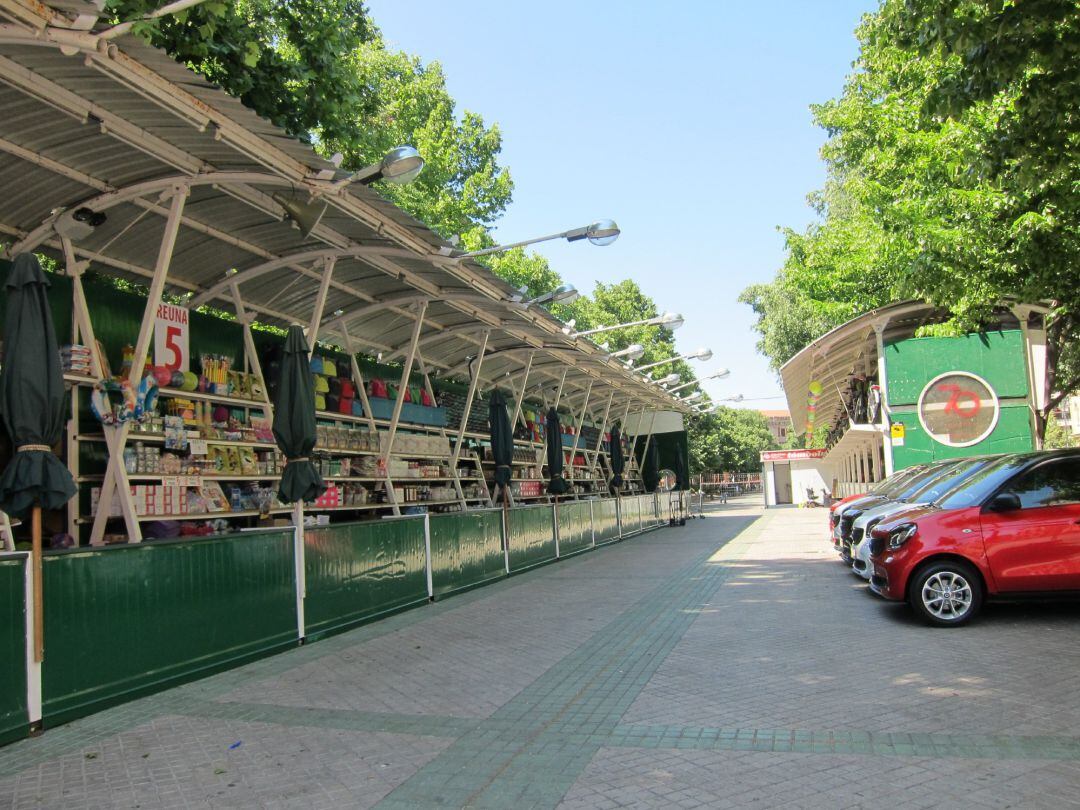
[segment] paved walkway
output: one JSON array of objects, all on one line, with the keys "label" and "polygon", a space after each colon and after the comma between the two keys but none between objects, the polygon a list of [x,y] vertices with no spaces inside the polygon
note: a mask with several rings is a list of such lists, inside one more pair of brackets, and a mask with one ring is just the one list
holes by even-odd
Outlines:
[{"label": "paved walkway", "polygon": [[957,631],[924,629],[903,607],[881,604],[839,565],[825,541],[822,510],[769,510],[734,503],[680,529],[664,529],[109,711],[0,750],[0,808],[317,808],[540,807],[1080,807],[1080,608],[1073,606],[994,606],[972,627]]}]

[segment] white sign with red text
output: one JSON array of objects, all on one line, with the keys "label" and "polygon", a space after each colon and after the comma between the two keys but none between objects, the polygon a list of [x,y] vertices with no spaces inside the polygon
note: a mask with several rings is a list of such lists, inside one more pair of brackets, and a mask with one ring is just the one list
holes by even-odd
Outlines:
[{"label": "white sign with red text", "polygon": [[155,322],[155,348],[154,353],[155,365],[169,368],[173,370],[186,371],[190,370],[189,340],[189,312],[187,308],[159,302]]}]

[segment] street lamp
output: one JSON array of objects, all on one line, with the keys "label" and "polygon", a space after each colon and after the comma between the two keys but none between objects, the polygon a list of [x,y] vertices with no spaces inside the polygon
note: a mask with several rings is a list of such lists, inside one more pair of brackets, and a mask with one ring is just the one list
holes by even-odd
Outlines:
[{"label": "street lamp", "polygon": [[540,305],[554,303],[560,303],[569,304],[581,296],[573,284],[563,284],[549,292],[522,302],[526,305]]},{"label": "street lamp", "polygon": [[612,353],[607,356],[611,358],[627,357],[630,360],[636,360],[643,356],[645,349],[641,344],[632,344],[626,348]]},{"label": "street lamp", "polygon": [[600,327],[578,332],[572,332],[572,326],[568,325],[563,328],[563,332],[574,338],[582,337],[614,330],[638,326],[662,326],[673,331],[683,325],[684,319],[682,315],[668,312],[656,317],[638,321]]},{"label": "street lamp", "polygon": [[673,373],[659,380],[651,381],[655,384],[662,386],[671,385],[680,380],[681,378],[678,373]]},{"label": "street lamp", "polygon": [[388,152],[379,163],[373,164],[343,178],[336,180],[330,184],[331,190],[338,191],[355,182],[360,182],[366,185],[381,179],[394,184],[405,184],[416,178],[423,168],[424,161],[417,150],[411,146],[404,145],[395,148]]},{"label": "street lamp", "polygon": [[730,370],[723,368],[707,376],[679,385],[673,388],[668,389],[669,393],[672,393],[697,384],[705,380],[714,379],[721,379],[730,376]]},{"label": "street lamp", "polygon": [[698,391],[690,394],[686,396],[681,398],[681,402],[689,402],[698,398],[705,395],[703,391]]},{"label": "street lamp", "polygon": [[686,355],[673,357],[669,358],[639,367],[637,370],[642,372],[674,361],[695,359],[700,360],[707,361],[712,358],[713,354],[711,349],[703,348],[696,349],[696,351]]},{"label": "street lamp", "polygon": [[600,219],[586,226],[544,236],[492,247],[470,252],[455,254],[453,247],[443,247],[439,249],[440,255],[449,256],[455,259],[468,259],[500,252],[541,242],[563,238],[570,242],[586,239],[594,245],[605,246],[614,242],[620,234],[620,229],[614,221],[609,219]]}]

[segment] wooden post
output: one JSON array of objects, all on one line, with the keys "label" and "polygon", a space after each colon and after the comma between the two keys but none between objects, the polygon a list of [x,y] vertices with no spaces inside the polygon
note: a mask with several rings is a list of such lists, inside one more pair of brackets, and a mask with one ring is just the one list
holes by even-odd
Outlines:
[{"label": "wooden post", "polygon": [[42,662],[44,658],[44,621],[43,598],[42,535],[42,510],[40,504],[35,504],[32,510],[32,558],[31,563],[33,568],[34,662]]}]

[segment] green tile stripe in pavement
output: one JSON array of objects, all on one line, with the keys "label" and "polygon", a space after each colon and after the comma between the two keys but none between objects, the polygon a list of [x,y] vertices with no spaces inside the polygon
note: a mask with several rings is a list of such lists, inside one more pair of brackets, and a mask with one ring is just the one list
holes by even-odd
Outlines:
[{"label": "green tile stripe in pavement", "polygon": [[[537,679],[483,723],[464,735],[376,805],[382,808],[414,808],[418,806],[503,807],[513,804],[553,807],[561,800],[641,691],[698,615],[696,609],[704,606],[734,569],[729,563],[745,552],[771,520],[735,517],[724,525],[725,533],[698,558],[650,592]],[[708,564],[708,560],[739,531],[737,542],[729,549],[723,562]]]},{"label": "green tile stripe in pavement", "polygon": [[728,729],[649,725],[649,726],[619,726],[600,743],[607,747],[619,747],[729,751],[762,751],[782,753],[849,754],[950,758],[1037,759],[1080,760],[1080,738],[1053,736],[1023,736],[845,731],[782,729]]}]

